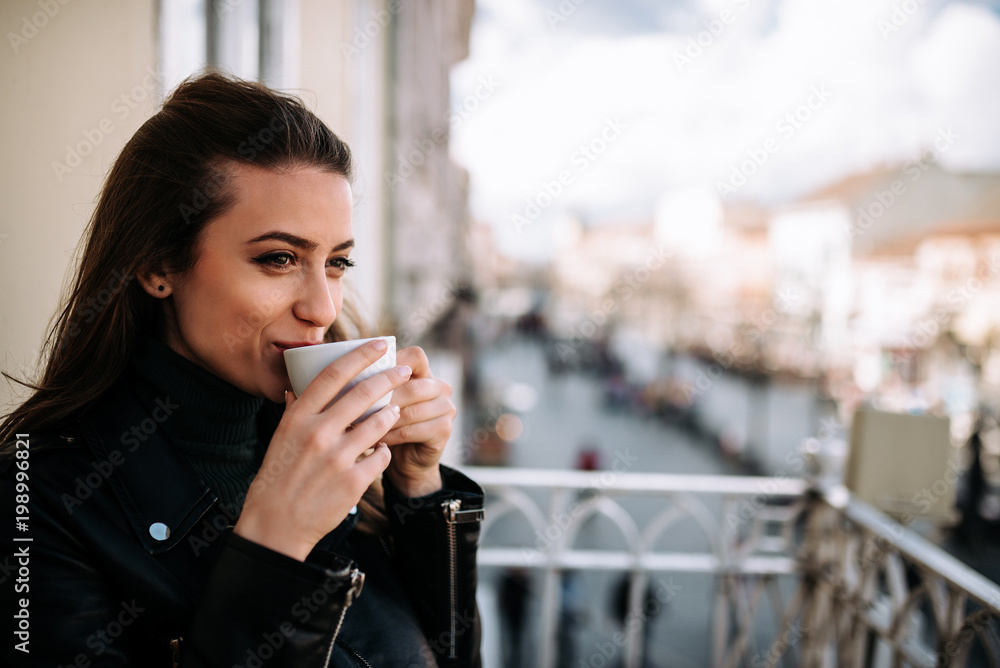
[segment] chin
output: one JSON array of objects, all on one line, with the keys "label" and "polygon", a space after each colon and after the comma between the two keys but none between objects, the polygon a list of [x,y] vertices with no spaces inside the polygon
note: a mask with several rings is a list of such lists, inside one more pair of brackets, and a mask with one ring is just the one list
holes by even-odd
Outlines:
[{"label": "chin", "polygon": [[286,390],[290,390],[292,388],[279,385],[275,385],[264,389],[264,398],[269,401],[284,404],[285,402],[284,395]]},{"label": "chin", "polygon": [[267,377],[260,379],[252,390],[248,390],[250,394],[272,402],[284,403],[284,392],[291,389],[290,383],[286,377],[281,377],[271,374],[267,374]]}]

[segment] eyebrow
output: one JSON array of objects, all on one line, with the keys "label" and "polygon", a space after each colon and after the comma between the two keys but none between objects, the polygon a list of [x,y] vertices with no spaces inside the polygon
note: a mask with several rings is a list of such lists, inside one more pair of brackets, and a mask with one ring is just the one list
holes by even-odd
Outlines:
[{"label": "eyebrow", "polygon": [[[285,242],[301,250],[310,251],[315,251],[318,247],[317,243],[296,235],[287,232],[275,231],[271,231],[258,236],[245,243],[250,244],[268,240],[276,240]],[[332,248],[330,252],[335,252],[351,248],[355,245],[355,241],[350,239]]]}]

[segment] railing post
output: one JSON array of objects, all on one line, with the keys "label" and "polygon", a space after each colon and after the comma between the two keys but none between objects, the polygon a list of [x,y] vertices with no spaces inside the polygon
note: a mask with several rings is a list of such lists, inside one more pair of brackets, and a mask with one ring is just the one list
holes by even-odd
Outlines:
[{"label": "railing post", "polygon": [[[648,583],[648,575],[641,571],[633,570],[630,575],[629,582],[627,611],[641,611],[635,616],[639,621],[639,625],[626,624],[625,657],[625,668],[641,668],[640,661],[648,659],[641,654],[644,647],[643,639],[646,632],[645,626],[649,621],[644,613]],[[630,617],[626,613],[626,620]]]},{"label": "railing post", "polygon": [[714,614],[712,634],[712,667],[717,668],[722,668],[730,634],[729,625],[729,591],[730,587],[729,576],[723,573],[716,576],[716,599],[714,607]]},{"label": "railing post", "polygon": [[[556,563],[564,549],[565,530],[560,530],[555,540],[551,540],[543,572],[543,589],[541,605],[541,624],[542,636],[538,652],[538,664],[540,668],[555,668],[559,618],[562,604],[559,577],[560,571]],[[555,488],[551,494],[546,519],[549,523],[547,528],[552,526],[552,518],[557,517],[564,507],[568,492],[566,488]]]}]

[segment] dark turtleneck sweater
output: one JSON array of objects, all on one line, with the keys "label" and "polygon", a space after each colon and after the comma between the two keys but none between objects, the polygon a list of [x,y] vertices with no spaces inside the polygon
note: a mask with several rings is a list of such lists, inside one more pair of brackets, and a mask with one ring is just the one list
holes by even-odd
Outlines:
[{"label": "dark turtleneck sweater", "polygon": [[163,422],[158,425],[178,448],[180,455],[189,461],[205,483],[213,490],[226,507],[241,509],[249,485],[260,466],[271,434],[258,434],[258,414],[264,405],[264,399],[246,393],[180,355],[164,343],[152,337],[140,337],[128,365],[131,384],[141,400],[151,409],[160,401],[177,406]]}]

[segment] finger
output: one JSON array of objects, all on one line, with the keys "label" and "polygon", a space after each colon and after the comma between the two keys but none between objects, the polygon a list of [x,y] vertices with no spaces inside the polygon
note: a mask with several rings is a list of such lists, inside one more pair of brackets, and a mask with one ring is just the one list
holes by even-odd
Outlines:
[{"label": "finger", "polygon": [[409,380],[411,372],[408,366],[398,366],[376,374],[360,382],[356,385],[335,403],[335,409],[331,408],[329,412],[334,420],[338,421],[340,426],[334,428],[345,429],[350,424],[354,423],[377,402]]},{"label": "finger", "polygon": [[400,418],[394,428],[431,420],[448,415],[454,417],[457,411],[452,401],[447,396],[438,396],[432,400],[419,402],[408,406],[398,403],[401,409]]},{"label": "finger", "polygon": [[328,425],[321,431],[323,444],[319,446],[320,455],[318,460],[336,468],[342,468],[352,465],[369,454],[372,447],[379,442],[398,419],[399,407],[391,403],[375,413],[362,423],[336,435],[334,426]]},{"label": "finger", "polygon": [[452,387],[443,381],[433,378],[411,378],[411,380],[393,392],[393,402],[403,407],[427,401],[431,401],[441,396],[450,397],[452,393]]},{"label": "finger", "polygon": [[348,383],[366,368],[383,356],[387,349],[385,340],[378,339],[362,345],[332,362],[319,372],[315,378],[298,398],[299,410],[315,413],[321,412]]},{"label": "finger", "polygon": [[413,377],[418,378],[426,378],[433,377],[431,372],[429,360],[424,350],[417,346],[411,346],[397,351],[397,364],[404,364],[413,368]]},{"label": "finger", "polygon": [[386,443],[379,442],[373,447],[373,451],[369,454],[359,458],[356,464],[359,474],[365,478],[374,481],[389,465],[391,461],[391,453]]},{"label": "finger", "polygon": [[377,442],[384,441],[384,436],[391,429],[398,419],[400,410],[396,404],[390,404],[375,413],[363,422],[356,426],[345,439],[350,443],[348,452],[352,456],[356,457]]},{"label": "finger", "polygon": [[393,428],[381,439],[391,446],[409,443],[415,443],[424,444],[434,448],[439,445],[446,443],[451,434],[453,419],[449,414],[435,419]]}]

